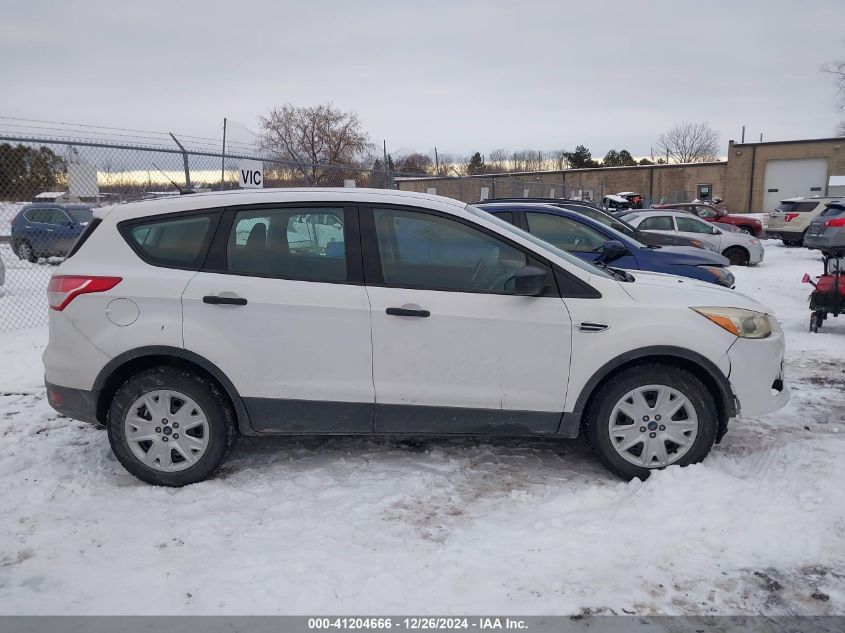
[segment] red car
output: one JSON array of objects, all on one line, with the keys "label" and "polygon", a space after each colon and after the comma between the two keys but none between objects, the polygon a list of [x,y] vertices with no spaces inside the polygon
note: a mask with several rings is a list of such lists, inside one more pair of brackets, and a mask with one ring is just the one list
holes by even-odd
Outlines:
[{"label": "red car", "polygon": [[707,221],[734,225],[744,232],[755,236],[760,237],[763,231],[762,223],[758,219],[744,215],[734,214],[730,214],[725,211],[715,208],[707,204],[699,203],[674,203],[670,204],[655,205],[655,208],[680,210],[692,213]]}]

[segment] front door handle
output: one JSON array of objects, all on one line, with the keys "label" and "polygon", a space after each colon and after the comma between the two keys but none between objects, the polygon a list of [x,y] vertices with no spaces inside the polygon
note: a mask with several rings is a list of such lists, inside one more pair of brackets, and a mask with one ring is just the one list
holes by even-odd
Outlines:
[{"label": "front door handle", "polygon": [[394,316],[399,316],[418,317],[425,318],[430,316],[430,312],[427,310],[417,308],[417,309],[390,307],[386,309],[386,314]]},{"label": "front door handle", "polygon": [[248,302],[246,298],[208,295],[203,297],[203,303],[214,305],[231,305],[242,306],[247,305]]}]

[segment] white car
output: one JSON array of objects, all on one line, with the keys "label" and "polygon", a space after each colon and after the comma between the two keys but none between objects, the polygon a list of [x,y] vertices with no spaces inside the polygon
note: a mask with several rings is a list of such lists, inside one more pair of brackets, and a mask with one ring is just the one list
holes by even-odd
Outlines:
[{"label": "white car", "polygon": [[311,434],[466,434],[529,435],[572,438],[584,431],[604,465],[622,477],[646,477],[652,469],[701,461],[737,415],[756,417],[783,407],[790,395],[782,374],[784,335],[771,310],[736,292],[686,278],[636,271],[631,275],[593,266],[475,207],[444,197],[400,191],[317,188],[213,192],[100,208],[75,250],[50,281],[50,340],[44,355],[48,400],[56,410],[76,419],[106,424],[113,452],[128,471],[150,484],[178,486],[203,480],[218,468],[238,435]]},{"label": "white car", "polygon": [[752,235],[732,230],[728,231],[709,222],[700,219],[686,212],[660,209],[633,211],[622,216],[624,220],[640,230],[681,236],[709,243],[720,253],[730,261],[731,265],[755,265],[763,261],[764,249],[760,241]]}]

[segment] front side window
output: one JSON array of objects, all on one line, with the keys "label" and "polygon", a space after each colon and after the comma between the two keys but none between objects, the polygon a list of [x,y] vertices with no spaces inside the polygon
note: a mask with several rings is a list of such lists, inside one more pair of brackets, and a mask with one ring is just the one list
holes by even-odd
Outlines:
[{"label": "front side window", "polygon": [[48,223],[52,225],[61,226],[65,226],[72,222],[64,211],[58,208],[51,208],[49,211],[49,216]]},{"label": "front side window", "polygon": [[530,232],[543,240],[569,252],[597,252],[601,249],[606,239],[602,234],[587,226],[565,217],[541,213],[527,212],[526,216]]},{"label": "front side window", "polygon": [[709,224],[693,218],[677,217],[675,219],[677,223],[678,230],[682,232],[686,232],[706,234],[713,234],[713,227]]},{"label": "front side window", "polygon": [[383,277],[386,284],[418,288],[506,294],[514,294],[514,273],[526,265],[526,258],[523,252],[492,236],[454,220],[420,212],[389,209],[374,209],[373,211]]},{"label": "front side window", "polygon": [[227,262],[229,272],[252,275],[312,281],[337,282],[347,280],[343,208],[311,208],[303,209],[281,208],[237,212],[227,245]]},{"label": "front side window", "polygon": [[93,216],[93,212],[91,208],[72,208],[68,210],[69,213],[78,223],[83,224],[90,222]]},{"label": "front side window", "polygon": [[122,233],[142,259],[154,265],[180,268],[199,269],[204,259],[210,240],[210,229],[213,217],[209,214],[186,216],[135,223],[120,229]]},{"label": "front side window", "polygon": [[708,206],[698,205],[692,207],[697,215],[702,218],[714,218],[718,215],[715,210]]},{"label": "front side window", "polygon": [[638,227],[642,230],[650,230],[673,231],[674,227],[670,216],[652,216],[644,219]]}]

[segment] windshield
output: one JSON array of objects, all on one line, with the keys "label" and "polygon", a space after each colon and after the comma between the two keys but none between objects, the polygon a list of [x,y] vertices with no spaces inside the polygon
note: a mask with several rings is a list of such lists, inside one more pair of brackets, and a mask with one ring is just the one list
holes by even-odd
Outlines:
[{"label": "windshield", "polygon": [[90,208],[70,208],[66,210],[75,220],[81,224],[88,223],[92,219],[93,213]]},{"label": "windshield", "polygon": [[555,255],[581,269],[591,274],[607,278],[614,279],[611,275],[599,268],[515,226],[496,216],[471,205],[467,205],[466,210],[476,216],[492,223],[509,232],[514,233],[543,249],[551,252]]}]

